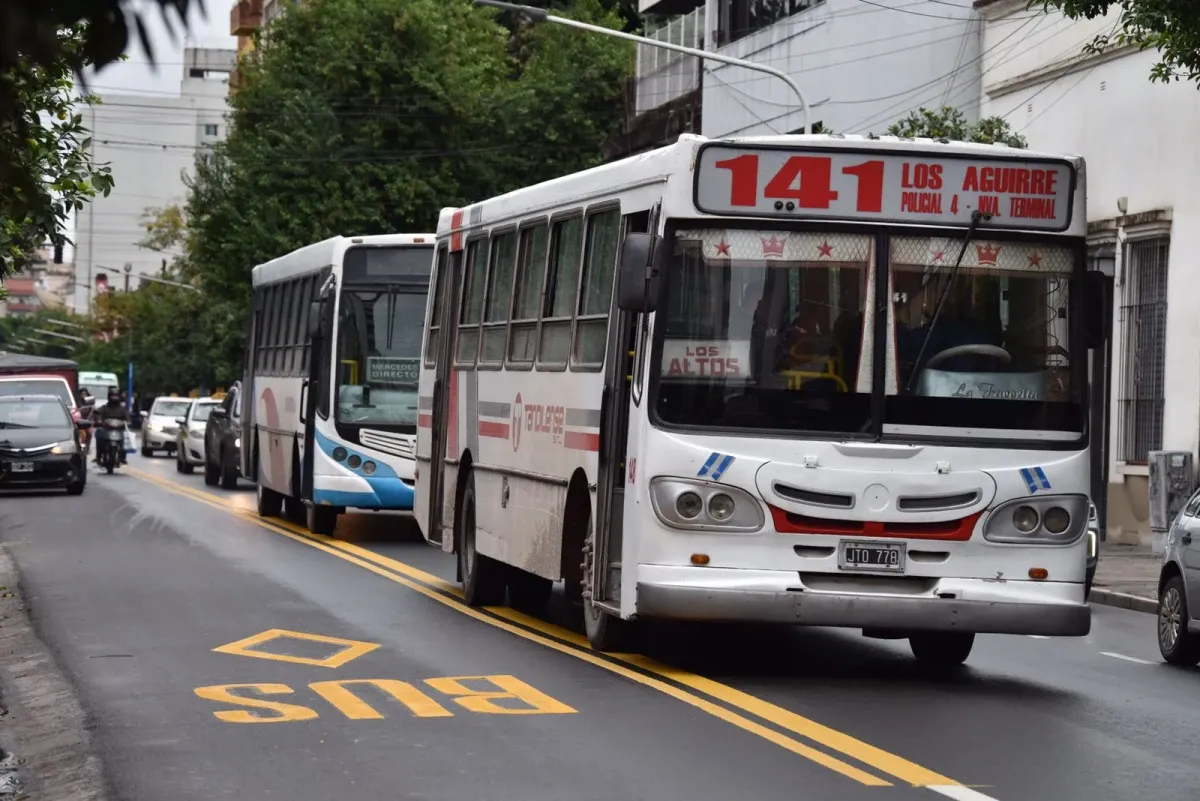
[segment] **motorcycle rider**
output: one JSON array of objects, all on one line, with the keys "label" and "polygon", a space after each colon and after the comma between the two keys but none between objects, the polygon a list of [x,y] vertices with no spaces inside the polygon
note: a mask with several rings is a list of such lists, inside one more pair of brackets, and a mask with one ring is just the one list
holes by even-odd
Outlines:
[{"label": "motorcycle rider", "polygon": [[[109,392],[107,404],[96,407],[93,413],[94,423],[101,424],[106,420],[113,419],[122,420],[128,427],[130,420],[129,415],[121,399],[120,393],[114,389]],[[119,464],[126,464],[126,457],[124,444],[122,440],[119,447]],[[97,446],[95,461],[99,463],[100,454]]]}]

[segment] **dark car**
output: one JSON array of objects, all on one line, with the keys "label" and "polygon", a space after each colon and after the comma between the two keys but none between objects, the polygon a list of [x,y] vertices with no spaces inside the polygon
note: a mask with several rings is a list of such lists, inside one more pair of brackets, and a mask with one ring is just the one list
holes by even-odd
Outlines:
[{"label": "dark car", "polygon": [[210,486],[219,485],[225,489],[236,489],[240,470],[241,424],[240,414],[241,383],[235,383],[225,396],[220,405],[212,410],[206,424],[205,435],[205,483]]},{"label": "dark car", "polygon": [[81,431],[91,427],[88,420],[73,421],[70,409],[59,397],[51,395],[13,395],[0,397],[0,489],[65,488],[70,495],[82,495],[86,481],[86,454],[81,445]]}]

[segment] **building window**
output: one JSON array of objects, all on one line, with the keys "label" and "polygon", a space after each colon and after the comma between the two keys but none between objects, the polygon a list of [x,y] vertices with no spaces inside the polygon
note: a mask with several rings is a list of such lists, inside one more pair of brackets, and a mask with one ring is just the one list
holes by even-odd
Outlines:
[{"label": "building window", "polygon": [[824,2],[824,0],[718,0],[718,21],[717,42],[718,46],[733,42],[769,27],[786,18]]},{"label": "building window", "polygon": [[1169,236],[1131,241],[1125,245],[1123,274],[1124,280],[1119,318],[1122,340],[1122,358],[1118,400],[1121,428],[1117,459],[1128,464],[1147,464],[1149,451],[1161,448],[1163,427],[1168,264]]},{"label": "building window", "polygon": [[207,136],[214,137],[218,135],[219,131],[219,126],[216,124],[204,124],[204,135]]}]

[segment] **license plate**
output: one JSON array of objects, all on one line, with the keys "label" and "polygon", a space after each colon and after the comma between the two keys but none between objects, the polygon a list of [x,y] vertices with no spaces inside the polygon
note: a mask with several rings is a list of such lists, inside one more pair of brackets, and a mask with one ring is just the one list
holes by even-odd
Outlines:
[{"label": "license plate", "polygon": [[32,462],[12,462],[12,472],[17,473],[28,473],[33,472],[34,466]]},{"label": "license plate", "polygon": [[882,572],[903,572],[905,567],[906,543],[889,543],[842,541],[840,545],[839,558],[839,568],[845,570],[875,571]]}]

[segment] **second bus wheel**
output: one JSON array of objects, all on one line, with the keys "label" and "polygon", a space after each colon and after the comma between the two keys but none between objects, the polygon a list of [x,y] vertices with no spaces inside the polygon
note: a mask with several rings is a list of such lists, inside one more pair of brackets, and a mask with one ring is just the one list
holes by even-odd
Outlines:
[{"label": "second bus wheel", "polygon": [[283,501],[283,495],[260,484],[257,487],[257,511],[260,517],[279,517],[282,511]]},{"label": "second bus wheel", "polygon": [[323,535],[333,535],[338,517],[338,508],[308,502],[306,510],[306,526],[311,533]]},{"label": "second bus wheel", "polygon": [[625,650],[631,641],[633,624],[593,604],[593,566],[595,546],[595,535],[594,528],[589,514],[587,531],[584,547],[582,602],[585,632],[592,648],[597,651],[608,652]]},{"label": "second bus wheel", "polygon": [[478,553],[476,546],[476,509],[473,477],[468,477],[456,518],[459,562],[465,601],[471,606],[493,606],[503,604],[507,581],[503,565],[488,557]]}]

